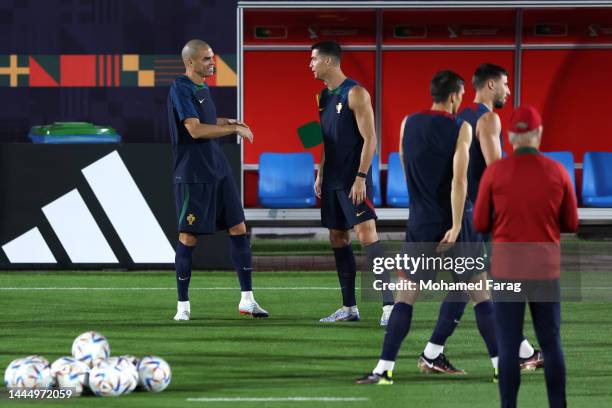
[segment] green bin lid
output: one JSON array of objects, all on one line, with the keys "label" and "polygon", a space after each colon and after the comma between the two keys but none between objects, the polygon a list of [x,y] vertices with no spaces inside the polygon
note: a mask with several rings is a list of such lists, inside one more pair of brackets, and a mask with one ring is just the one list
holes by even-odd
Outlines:
[{"label": "green bin lid", "polygon": [[56,122],[49,125],[33,126],[30,133],[37,135],[46,136],[83,135],[113,135],[118,134],[114,128],[105,126],[99,126],[86,122]]}]

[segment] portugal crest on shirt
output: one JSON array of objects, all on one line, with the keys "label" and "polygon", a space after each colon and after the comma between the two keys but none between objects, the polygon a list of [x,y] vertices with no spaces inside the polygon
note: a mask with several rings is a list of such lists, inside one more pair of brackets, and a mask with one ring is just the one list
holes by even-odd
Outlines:
[{"label": "portugal crest on shirt", "polygon": [[338,103],[336,106],[336,110],[339,115],[341,111],[343,106],[342,103]]}]

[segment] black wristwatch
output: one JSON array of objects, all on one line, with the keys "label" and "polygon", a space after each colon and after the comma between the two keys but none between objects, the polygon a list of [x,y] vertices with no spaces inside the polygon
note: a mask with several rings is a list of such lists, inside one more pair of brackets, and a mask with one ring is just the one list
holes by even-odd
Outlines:
[{"label": "black wristwatch", "polygon": [[367,174],[363,172],[358,172],[357,175],[357,177],[366,178],[367,178]]}]

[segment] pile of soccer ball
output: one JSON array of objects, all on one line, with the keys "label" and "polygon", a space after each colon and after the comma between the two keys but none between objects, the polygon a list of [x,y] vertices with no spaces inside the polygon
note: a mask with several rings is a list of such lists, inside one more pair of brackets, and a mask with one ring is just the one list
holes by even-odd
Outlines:
[{"label": "pile of soccer ball", "polygon": [[155,392],[163,391],[169,385],[171,377],[171,371],[167,362],[157,356],[147,356],[140,359],[130,355],[115,357],[110,357],[110,346],[106,338],[99,333],[91,331],[79,335],[74,341],[72,347],[72,356],[61,357],[51,364],[43,356],[33,355],[12,361],[5,371],[4,382],[7,388],[47,389],[55,387],[68,388],[73,389],[73,395],[80,395],[85,389],[89,389],[95,396],[117,396],[130,393],[138,386],[148,391]]}]

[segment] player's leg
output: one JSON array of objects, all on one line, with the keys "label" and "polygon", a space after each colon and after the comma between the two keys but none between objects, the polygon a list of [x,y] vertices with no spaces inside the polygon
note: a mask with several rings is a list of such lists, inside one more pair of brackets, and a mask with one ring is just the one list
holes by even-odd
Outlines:
[{"label": "player's leg", "polygon": [[[369,219],[353,226],[360,242],[366,253],[368,273],[372,272],[375,258],[385,258],[385,251],[383,245],[378,239],[375,221],[374,219]],[[392,290],[386,289],[382,291],[382,315],[380,319],[380,325],[387,326],[388,322],[394,302]],[[382,274],[378,277],[384,283],[390,283],[390,271],[385,269]],[[358,210],[356,214],[361,213]]]},{"label": "player's leg", "polygon": [[[497,381],[498,364],[499,357],[497,341],[497,336],[495,324],[494,307],[489,292],[485,289],[467,292],[474,304],[474,310],[478,329],[485,343],[494,371],[493,381]],[[473,282],[479,284],[479,287],[486,288],[486,273],[482,273],[470,279]],[[516,357],[518,358],[518,348]]]},{"label": "player's leg", "polygon": [[351,244],[350,231],[339,229],[329,229],[329,235],[330,241],[334,254],[335,263],[342,296],[342,307],[330,315],[319,320],[328,323],[342,321],[360,321],[356,300],[355,288],[356,284],[356,264],[354,255]]},{"label": "player's leg", "polygon": [[338,199],[344,195],[342,190],[329,190],[323,189],[321,193],[321,220],[324,227],[328,228],[330,241],[334,255],[337,273],[342,295],[342,307],[330,315],[320,319],[321,322],[356,321],[360,319],[355,296],[356,263],[351,244],[350,231],[351,225],[346,218],[342,205]]},{"label": "player's leg", "polygon": [[174,190],[178,224],[179,238],[175,252],[175,265],[178,296],[177,312],[173,320],[189,320],[191,312],[188,291],[192,269],[192,259],[193,251],[197,243],[197,235],[210,233],[214,232],[214,224],[202,215],[209,211],[210,197],[213,186],[209,184],[192,184],[175,184]]},{"label": "player's leg", "polygon": [[499,333],[499,387],[501,403],[502,407],[512,408],[517,406],[517,398],[520,385],[520,373],[518,352],[522,338],[522,331],[524,320],[525,302],[496,301],[494,311],[496,327]]},{"label": "player's leg", "polygon": [[370,374],[356,380],[356,384],[392,384],[392,372],[402,343],[409,332],[411,324],[413,311],[413,306],[416,301],[419,292],[418,285],[412,282],[412,289],[409,285],[411,281],[405,278],[400,278],[400,283],[405,283],[406,289],[397,291],[396,298],[396,302],[392,310],[386,330],[381,355],[379,360],[376,366]]},{"label": "player's leg", "polygon": [[190,305],[188,293],[192,269],[192,254],[197,242],[197,238],[194,234],[184,233],[179,233],[179,237],[175,252],[175,264],[177,288],[178,293],[177,312],[173,320],[189,320],[190,316]]},{"label": "player's leg", "polygon": [[560,335],[560,324],[561,318],[559,302],[530,302],[529,305],[537,338],[542,349],[546,363],[544,367],[548,397],[550,407],[566,407],[566,396],[565,392],[566,384],[566,371],[563,352]]},{"label": "player's leg", "polygon": [[465,308],[469,300],[469,296],[463,291],[449,291],[441,304],[437,321],[429,341],[426,346],[423,352],[417,361],[417,367],[423,372],[430,372],[452,374],[465,374],[464,370],[455,368],[447,358],[444,353],[444,348],[446,341],[453,333],[462,318]]},{"label": "player's leg", "polygon": [[252,254],[249,240],[247,235],[246,226],[244,222],[228,228],[228,232],[230,241],[230,251],[233,264],[238,278],[241,291],[241,299],[239,303],[239,313],[242,315],[249,315],[256,318],[265,318],[269,317],[269,313],[258,304],[254,296],[252,286]]},{"label": "player's leg", "polygon": [[234,180],[230,177],[226,177],[217,183],[216,200],[216,225],[218,229],[226,229],[229,235],[230,247],[230,254],[238,279],[241,291],[241,299],[239,303],[239,313],[243,315],[249,315],[264,318],[269,316],[268,312],[259,306],[254,297],[252,286],[252,253],[245,223],[244,212]]}]

